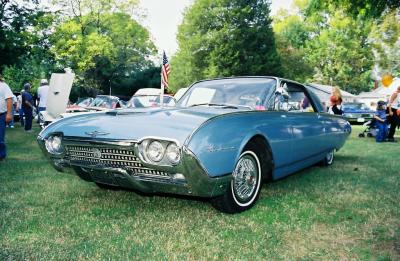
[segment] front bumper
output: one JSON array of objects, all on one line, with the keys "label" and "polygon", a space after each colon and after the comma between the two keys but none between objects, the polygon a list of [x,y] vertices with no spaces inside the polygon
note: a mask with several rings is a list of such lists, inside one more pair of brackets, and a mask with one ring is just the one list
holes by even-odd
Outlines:
[{"label": "front bumper", "polygon": [[346,120],[352,123],[364,123],[371,120],[373,117],[373,115],[367,114],[355,114],[347,115],[345,114],[343,115]]},{"label": "front bumper", "polygon": [[[190,150],[183,148],[181,162],[176,166],[162,166],[150,165],[143,162],[137,157],[133,156],[127,157],[123,156],[124,159],[134,159],[134,161],[124,161],[125,166],[112,166],[105,164],[103,160],[91,162],[92,161],[76,161],[72,154],[67,152],[60,155],[55,155],[48,153],[45,147],[45,139],[39,136],[37,139],[39,146],[55,169],[62,172],[80,171],[84,172],[89,181],[132,189],[147,193],[166,193],[204,197],[215,197],[221,195],[225,192],[232,177],[231,175],[227,175],[219,177],[210,177]],[[96,148],[107,151],[114,151],[119,152],[123,151],[127,155],[138,155],[138,149],[135,141],[123,141],[99,140],[64,137],[63,144],[65,147],[72,146],[73,148],[81,146],[85,148]],[[132,167],[132,165],[136,165],[141,167]],[[110,154],[108,158],[114,158]]]}]

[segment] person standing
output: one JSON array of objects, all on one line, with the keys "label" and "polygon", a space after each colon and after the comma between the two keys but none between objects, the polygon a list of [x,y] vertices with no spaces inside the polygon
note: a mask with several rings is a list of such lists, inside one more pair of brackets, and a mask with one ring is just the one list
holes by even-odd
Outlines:
[{"label": "person standing", "polygon": [[[39,87],[37,92],[38,104],[38,115],[41,111],[45,111],[46,109],[47,97],[49,89],[49,87],[47,79],[41,79],[40,83],[40,87]],[[37,124],[38,123],[40,123],[40,117],[38,116]]]},{"label": "person standing", "polygon": [[21,90],[20,94],[17,97],[17,107],[19,114],[20,121],[22,128],[24,125],[24,117],[22,105],[22,94],[24,91],[25,90]]},{"label": "person standing", "polygon": [[332,87],[332,92],[330,98],[330,105],[329,113],[338,115],[342,115],[343,113],[342,109],[341,108],[342,100],[342,96],[339,87],[335,86]]},{"label": "person standing", "polygon": [[4,81],[3,77],[0,74],[0,161],[4,160],[6,156],[5,134],[6,128],[6,124],[11,121],[12,117],[13,117],[12,112],[12,98],[13,94],[11,90],[7,84]]},{"label": "person standing", "polygon": [[388,141],[391,142],[397,142],[394,138],[396,127],[400,124],[400,120],[398,110],[400,110],[400,84],[389,99],[388,107],[389,117],[388,122],[389,120],[390,126],[390,127],[388,135]]},{"label": "person standing", "polygon": [[27,83],[25,84],[24,85],[24,91],[22,94],[22,106],[25,117],[25,131],[29,132],[33,131],[30,129],[32,128],[33,112],[34,104],[32,95],[30,93],[31,84]]}]

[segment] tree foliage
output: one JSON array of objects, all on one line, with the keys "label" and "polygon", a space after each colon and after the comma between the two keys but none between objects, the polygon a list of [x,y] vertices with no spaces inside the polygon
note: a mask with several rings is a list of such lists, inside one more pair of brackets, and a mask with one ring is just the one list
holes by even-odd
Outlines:
[{"label": "tree foliage", "polygon": [[320,29],[317,35],[306,42],[307,61],[314,66],[313,80],[326,84],[337,85],[349,91],[358,93],[363,90],[368,90],[372,84],[371,73],[373,65],[373,57],[371,45],[368,40],[371,24],[371,22],[354,19],[348,16],[341,10],[337,10],[329,13],[329,19],[326,20],[326,25]]},{"label": "tree foliage", "polygon": [[100,15],[88,14],[73,18],[60,24],[56,30],[52,37],[53,46],[52,50],[59,64],[74,69],[77,74],[78,78],[83,85],[89,86],[107,91],[111,82],[116,79],[126,77],[136,72],[152,66],[152,63],[149,58],[155,53],[155,47],[150,39],[149,32],[127,14],[118,12],[112,13],[103,13]]},{"label": "tree foliage", "polygon": [[383,75],[387,73],[400,77],[400,21],[399,10],[392,10],[386,14],[379,20],[374,22],[372,28],[370,36],[372,46],[373,46],[376,64],[375,70],[378,75]]},{"label": "tree foliage", "polygon": [[291,14],[284,10],[280,10],[274,18],[274,29],[277,46],[277,50],[280,56],[282,63],[282,68],[284,77],[301,82],[305,82],[313,72],[313,68],[306,59],[306,54],[305,43],[310,37],[310,31],[307,25],[299,15]]},{"label": "tree foliage", "polygon": [[52,55],[49,50],[50,48],[49,35],[52,33],[50,28],[54,22],[54,16],[47,10],[39,5],[37,1],[9,1],[5,0],[0,2],[0,71],[2,71],[8,83],[13,90],[20,90],[24,82],[29,82],[36,83],[40,78],[47,77],[54,68],[54,60]]},{"label": "tree foliage", "polygon": [[173,90],[184,87],[196,80],[213,77],[249,75],[280,75],[281,71],[280,62],[275,46],[275,40],[271,25],[269,1],[259,0],[219,0],[215,1],[207,0],[197,0],[185,13],[183,21],[178,30],[179,51],[171,62],[171,85]]},{"label": "tree foliage", "polygon": [[393,10],[400,7],[400,1],[396,0],[310,0],[305,11],[306,13],[311,14],[316,12],[325,10],[333,8],[342,10],[353,17],[357,17],[361,16],[367,19],[374,18],[379,19],[383,14],[389,10]]},{"label": "tree foliage", "polygon": [[[296,0],[295,3],[297,8],[291,13],[281,11],[274,19],[274,29],[277,39],[279,53],[283,62],[284,76],[303,81],[314,81],[324,84],[338,85],[346,90],[356,93],[372,88],[374,81],[372,74],[374,65],[380,64],[387,69],[389,63],[393,67],[396,59],[394,55],[398,44],[398,10],[389,11],[392,6],[388,3],[383,7],[378,4],[374,6],[364,5],[356,1],[330,1]],[[298,70],[299,66],[305,70]],[[379,18],[374,17],[379,13]],[[352,11],[348,10],[352,6]],[[290,64],[291,60],[295,63]],[[358,10],[356,14],[354,10]]]}]

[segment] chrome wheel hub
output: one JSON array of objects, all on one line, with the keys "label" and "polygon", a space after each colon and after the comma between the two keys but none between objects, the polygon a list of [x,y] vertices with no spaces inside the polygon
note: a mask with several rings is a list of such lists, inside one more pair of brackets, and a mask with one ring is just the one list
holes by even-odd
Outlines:
[{"label": "chrome wheel hub", "polygon": [[243,155],[239,160],[233,173],[233,180],[232,184],[233,186],[233,190],[235,194],[240,201],[246,201],[251,198],[256,188],[258,180],[258,169],[256,160],[250,155]]}]

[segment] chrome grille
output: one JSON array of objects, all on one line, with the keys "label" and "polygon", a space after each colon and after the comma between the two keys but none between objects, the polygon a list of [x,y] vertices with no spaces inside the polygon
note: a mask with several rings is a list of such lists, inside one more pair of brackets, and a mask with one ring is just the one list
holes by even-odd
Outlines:
[{"label": "chrome grille", "polygon": [[66,151],[69,158],[72,164],[83,165],[88,167],[93,166],[97,166],[117,168],[122,168],[127,170],[136,175],[143,175],[162,176],[169,177],[169,175],[165,172],[152,169],[144,167],[141,163],[139,159],[135,155],[134,151],[126,149],[119,149],[95,146],[75,145],[66,145]]}]

